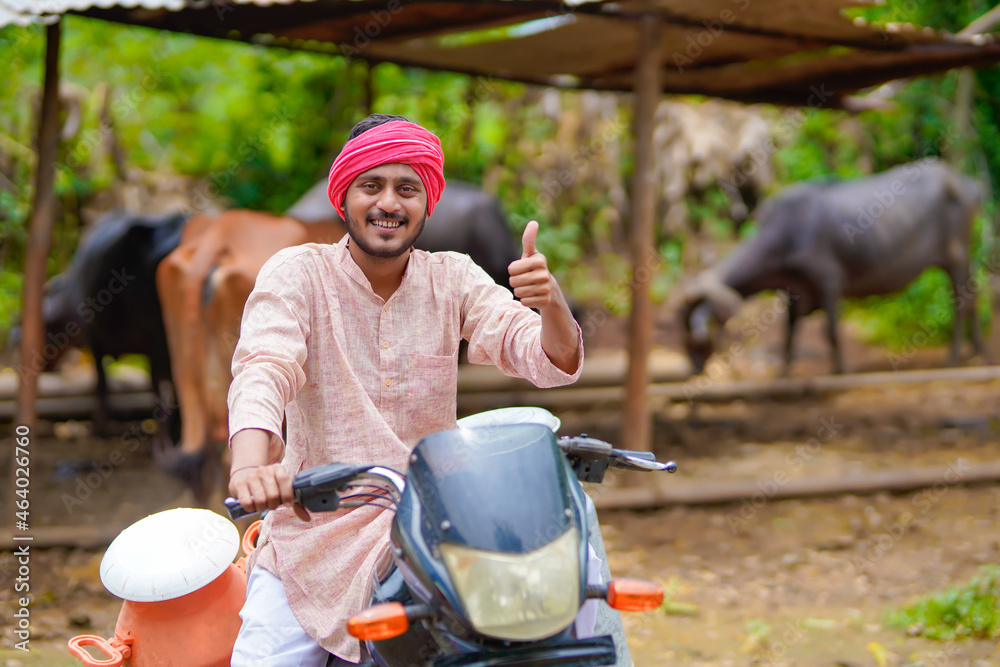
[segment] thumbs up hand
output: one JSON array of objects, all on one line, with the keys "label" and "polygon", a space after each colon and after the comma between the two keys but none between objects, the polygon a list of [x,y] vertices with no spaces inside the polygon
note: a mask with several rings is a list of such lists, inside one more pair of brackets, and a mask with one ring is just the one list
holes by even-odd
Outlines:
[{"label": "thumbs up hand", "polygon": [[539,225],[536,221],[532,220],[527,224],[522,236],[522,244],[523,250],[522,255],[522,259],[529,257],[536,254],[536,242]]},{"label": "thumbs up hand", "polygon": [[583,351],[580,341],[580,331],[554,276],[549,272],[545,256],[536,250],[536,242],[539,225],[536,221],[530,221],[524,231],[522,238],[522,257],[509,265],[510,283],[515,295],[525,307],[538,309],[541,319],[541,347],[553,365],[568,374],[578,373],[581,367]]},{"label": "thumbs up hand", "polygon": [[523,305],[540,310],[553,302],[553,285],[554,279],[548,270],[546,257],[536,250],[536,242],[539,225],[534,219],[527,224],[522,237],[523,250],[521,259],[516,260],[509,265],[510,283],[516,297],[520,299]]}]

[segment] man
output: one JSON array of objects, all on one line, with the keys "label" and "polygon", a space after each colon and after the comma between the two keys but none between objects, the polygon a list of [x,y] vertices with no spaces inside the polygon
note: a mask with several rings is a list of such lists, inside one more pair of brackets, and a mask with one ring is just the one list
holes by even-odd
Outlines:
[{"label": "man", "polygon": [[[309,244],[280,251],[263,267],[245,307],[229,395],[232,460],[229,490],[247,510],[270,510],[253,556],[241,631],[234,650],[233,665],[325,665],[327,651],[352,664],[361,660],[360,644],[346,633],[346,620],[364,608],[375,566],[387,548],[391,513],[370,506],[311,516],[293,503],[291,479],[300,470],[335,461],[379,464],[405,470],[412,447],[424,436],[456,426],[457,355],[460,339],[467,339],[472,363],[492,362],[504,372],[546,387],[571,383],[580,375],[583,359],[582,335],[543,256],[535,250],[538,222],[529,223],[523,235],[523,257],[509,265],[510,281],[519,304],[466,256],[449,252],[429,254],[412,247],[444,188],[443,157],[438,137],[399,116],[373,115],[356,126],[330,171],[328,195],[346,222],[348,234],[336,245]],[[287,425],[287,443],[281,440],[283,418]]]}]

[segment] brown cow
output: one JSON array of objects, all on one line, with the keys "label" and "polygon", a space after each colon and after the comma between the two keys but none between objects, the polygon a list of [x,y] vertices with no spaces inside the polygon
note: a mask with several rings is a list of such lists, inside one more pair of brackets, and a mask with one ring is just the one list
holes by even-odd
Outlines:
[{"label": "brown cow", "polygon": [[199,503],[208,504],[220,473],[218,456],[210,455],[210,447],[220,447],[228,441],[227,391],[232,379],[230,367],[239,332],[243,308],[262,266],[273,254],[284,248],[309,242],[334,243],[344,235],[346,229],[338,222],[321,222],[306,224],[292,218],[245,210],[230,210],[216,216],[198,215],[189,219],[178,247],[159,264],[156,273],[156,287],[162,306],[172,373],[182,419],[180,445],[175,448],[161,447],[157,452],[158,462],[190,483]]}]

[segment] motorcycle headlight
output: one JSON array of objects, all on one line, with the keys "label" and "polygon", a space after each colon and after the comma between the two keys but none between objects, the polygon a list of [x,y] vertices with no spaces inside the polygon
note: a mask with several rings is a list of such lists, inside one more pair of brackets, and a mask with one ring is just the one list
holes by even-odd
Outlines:
[{"label": "motorcycle headlight", "polygon": [[570,626],[576,615],[580,604],[579,533],[574,526],[551,543],[529,553],[515,554],[486,551],[449,543],[440,543],[440,551],[473,627],[484,635],[511,641],[533,641],[551,636]]}]

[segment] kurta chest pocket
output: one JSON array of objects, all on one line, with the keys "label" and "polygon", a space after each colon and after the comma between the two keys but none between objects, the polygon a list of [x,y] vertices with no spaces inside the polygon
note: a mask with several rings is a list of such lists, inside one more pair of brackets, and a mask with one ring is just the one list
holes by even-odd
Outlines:
[{"label": "kurta chest pocket", "polygon": [[405,394],[404,402],[410,422],[421,431],[429,432],[453,427],[456,415],[457,389],[457,359],[453,356],[423,355],[416,354],[408,356],[408,364],[400,388]]}]

